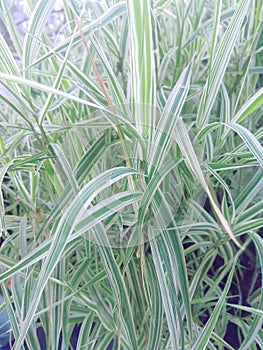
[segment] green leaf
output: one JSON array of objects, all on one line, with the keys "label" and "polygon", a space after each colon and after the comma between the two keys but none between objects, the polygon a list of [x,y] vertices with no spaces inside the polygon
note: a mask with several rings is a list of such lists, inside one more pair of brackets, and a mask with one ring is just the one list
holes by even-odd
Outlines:
[{"label": "green leaf", "polygon": [[263,88],[262,88],[256,92],[241,108],[231,121],[231,123],[236,123],[238,124],[245,120],[249,114],[250,115],[252,113],[261,106],[263,105]]},{"label": "green leaf", "polygon": [[262,168],[263,166],[263,148],[257,139],[248,129],[243,126],[236,123],[231,123],[227,124],[224,124],[233,130],[238,133],[238,134],[242,139],[245,143],[251,152],[255,157],[258,161]]},{"label": "green leaf", "polygon": [[245,0],[241,0],[228,26],[223,38],[217,51],[212,65],[210,70],[209,77],[204,89],[198,111],[197,118],[196,122],[199,129],[207,124],[209,116],[211,111],[225,73],[227,67],[229,62],[235,45],[234,45],[240,33],[240,29],[242,25],[248,9],[250,1]]},{"label": "green leaf", "polygon": [[33,292],[30,299],[30,304],[27,311],[27,314],[23,322],[23,326],[20,330],[19,336],[15,344],[15,349],[19,350],[21,346],[34,317],[35,312],[41,299],[41,295],[50,276],[60,259],[62,255],[68,239],[72,233],[74,227],[74,223],[78,214],[83,208],[83,206],[88,207],[91,201],[96,195],[97,193],[124,177],[136,173],[136,171],[129,169],[119,167],[119,168],[109,170],[91,181],[85,186],[66,211],[62,217],[57,228],[47,256],[44,262]]},{"label": "green leaf", "polygon": [[170,145],[171,147],[171,141],[174,141],[173,134],[177,121],[179,117],[189,90],[191,70],[189,65],[182,73],[178,81],[169,96],[165,105],[157,127],[153,144],[149,158],[150,174],[149,173],[150,179],[156,171],[160,170],[166,156],[167,150]]},{"label": "green leaf", "polygon": [[45,25],[55,2],[54,0],[49,0],[45,1],[38,1],[30,17],[26,34],[23,47],[23,64],[25,77],[30,77],[30,72],[28,69],[29,65],[32,63],[33,59],[36,55],[38,45]]},{"label": "green leaf", "polygon": [[151,141],[152,139],[153,128],[155,124],[156,88],[155,63],[154,57],[153,36],[153,20],[151,14],[151,4],[150,0],[135,0],[127,2],[130,38],[131,79],[132,89],[131,101],[134,105],[135,122],[138,129],[144,137]]},{"label": "green leaf", "polygon": [[196,342],[193,346],[193,350],[202,350],[206,348],[208,344],[214,328],[218,320],[219,316],[224,304],[226,303],[226,298],[231,285],[235,269],[235,260],[234,260],[225,286],[219,299],[210,317],[202,331],[199,336]]}]

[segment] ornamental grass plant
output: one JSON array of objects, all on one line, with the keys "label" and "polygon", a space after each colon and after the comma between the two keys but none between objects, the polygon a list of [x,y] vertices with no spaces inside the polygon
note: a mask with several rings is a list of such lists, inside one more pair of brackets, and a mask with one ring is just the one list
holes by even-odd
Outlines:
[{"label": "ornamental grass plant", "polygon": [[62,1],[59,11],[55,0],[25,0],[18,6],[24,15],[23,26],[19,25],[13,11],[14,1],[0,0],[0,217],[1,239],[0,256],[1,312],[9,314],[10,330],[5,336],[12,349],[166,350],[263,349],[263,288],[262,284],[263,254],[263,169],[262,127],[263,81],[263,0],[215,1],[128,0]]}]

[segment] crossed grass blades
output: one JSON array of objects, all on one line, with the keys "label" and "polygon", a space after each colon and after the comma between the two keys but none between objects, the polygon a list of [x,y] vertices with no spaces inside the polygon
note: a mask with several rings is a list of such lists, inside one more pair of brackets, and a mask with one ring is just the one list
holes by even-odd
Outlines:
[{"label": "crossed grass blades", "polygon": [[[11,325],[10,340],[13,349],[201,349],[262,349],[263,294],[262,289],[263,249],[262,232],[262,138],[263,10],[262,1],[191,1],[149,0],[84,2],[64,1],[60,24],[50,32],[47,24],[54,13],[55,1],[25,1],[25,27],[21,32],[14,16],[11,1],[1,0],[0,69],[1,128],[0,217],[2,240],[0,255],[2,292],[5,301],[0,310],[7,309]],[[12,295],[7,290],[6,281],[11,281]]]}]

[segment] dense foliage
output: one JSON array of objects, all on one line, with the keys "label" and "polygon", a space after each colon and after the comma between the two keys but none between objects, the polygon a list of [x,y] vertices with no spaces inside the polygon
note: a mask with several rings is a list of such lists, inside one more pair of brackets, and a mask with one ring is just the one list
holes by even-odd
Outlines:
[{"label": "dense foliage", "polygon": [[0,62],[0,210],[1,240],[0,257],[2,293],[5,301],[0,307],[0,311],[7,309],[11,325],[10,340],[14,349],[166,349],[198,350],[211,349],[263,349],[263,305],[262,280],[263,258],[262,220],[263,200],[262,180],[263,150],[262,146],[263,60],[263,0],[215,1],[127,0],[63,1],[63,9],[56,14],[61,21],[47,24],[54,12],[54,0],[24,1],[25,20],[23,30],[19,27],[13,14],[11,1],[1,0]]}]

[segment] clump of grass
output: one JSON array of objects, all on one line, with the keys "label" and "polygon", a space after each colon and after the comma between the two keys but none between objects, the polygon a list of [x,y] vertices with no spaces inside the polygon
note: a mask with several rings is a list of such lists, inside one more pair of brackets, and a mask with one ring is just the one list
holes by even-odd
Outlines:
[{"label": "clump of grass", "polygon": [[[261,328],[263,313],[262,282],[263,254],[262,227],[262,110],[262,28],[263,12],[262,1],[215,2],[181,1],[103,1],[79,3],[72,1],[64,2],[64,20],[56,36],[52,37],[46,31],[46,24],[54,5],[53,1],[26,1],[29,18],[24,37],[18,30],[9,3],[3,0],[1,4],[1,19],[7,35],[0,35],[1,165],[0,174],[1,194],[0,199],[2,244],[0,249],[1,285],[5,302],[1,308],[8,310],[14,349],[193,349],[263,349]],[[11,281],[12,295],[8,293],[6,281]],[[236,334],[228,336],[231,328]]]}]

